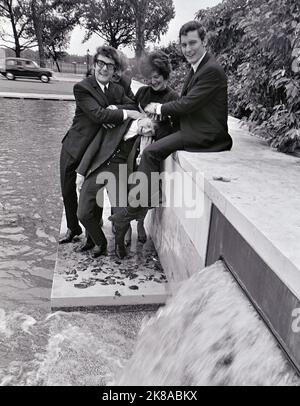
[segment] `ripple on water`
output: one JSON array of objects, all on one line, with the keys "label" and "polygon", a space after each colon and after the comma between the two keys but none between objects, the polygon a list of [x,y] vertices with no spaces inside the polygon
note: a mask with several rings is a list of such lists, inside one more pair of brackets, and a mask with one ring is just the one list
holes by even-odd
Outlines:
[{"label": "ripple on water", "polygon": [[133,346],[142,318],[149,315],[145,312],[139,313],[112,314],[72,313],[57,312],[52,314],[39,314],[37,318],[18,312],[6,312],[0,308],[0,359],[5,359],[5,363],[0,366],[0,385],[44,385],[49,386],[56,385],[107,385],[114,381],[117,374],[131,355]]}]

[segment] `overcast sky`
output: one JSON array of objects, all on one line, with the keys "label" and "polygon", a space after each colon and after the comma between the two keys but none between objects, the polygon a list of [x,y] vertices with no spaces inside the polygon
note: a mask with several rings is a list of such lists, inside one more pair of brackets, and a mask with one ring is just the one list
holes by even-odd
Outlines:
[{"label": "overcast sky", "polygon": [[[175,18],[170,23],[168,32],[161,40],[160,44],[167,44],[172,41],[177,40],[179,28],[187,21],[194,19],[195,14],[198,10],[209,7],[212,7],[221,2],[221,0],[173,0],[175,7]],[[68,52],[71,54],[85,55],[88,48],[91,54],[94,54],[97,47],[103,43],[100,37],[94,34],[89,41],[83,44],[81,43],[84,36],[84,31],[78,27],[72,33],[70,45]],[[133,57],[133,52],[126,48],[125,52],[129,57]]]}]

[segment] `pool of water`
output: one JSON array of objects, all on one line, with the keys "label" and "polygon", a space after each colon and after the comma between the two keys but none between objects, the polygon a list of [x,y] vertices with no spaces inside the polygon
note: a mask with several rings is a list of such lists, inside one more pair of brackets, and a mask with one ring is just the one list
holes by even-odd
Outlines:
[{"label": "pool of water", "polygon": [[118,313],[50,312],[50,296],[62,210],[59,181],[59,156],[62,138],[71,123],[74,111],[74,103],[66,102],[7,100],[0,99],[0,280],[0,385],[104,385],[111,384],[134,385],[267,385],[299,385],[299,379],[284,357],[276,342],[221,262],[202,271],[183,283],[169,303],[156,314],[152,312]]},{"label": "pool of water", "polygon": [[151,312],[131,313],[50,313],[50,297],[62,211],[63,207],[60,195],[59,172],[59,157],[62,138],[72,122],[75,104],[71,102],[64,102],[0,99],[0,291],[0,385],[104,385],[112,381],[116,373],[131,354],[135,340],[143,318],[152,314]]}]

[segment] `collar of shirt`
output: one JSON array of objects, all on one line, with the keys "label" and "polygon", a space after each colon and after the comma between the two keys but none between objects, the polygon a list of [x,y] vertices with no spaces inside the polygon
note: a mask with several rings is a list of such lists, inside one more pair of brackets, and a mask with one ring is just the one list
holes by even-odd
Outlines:
[{"label": "collar of shirt", "polygon": [[199,60],[196,64],[192,65],[192,67],[194,71],[194,73],[196,72],[200,64],[205,56],[207,52],[208,51],[205,51],[201,58]]},{"label": "collar of shirt", "polygon": [[101,83],[96,79],[97,82],[104,94],[105,92],[105,86],[108,90],[109,83],[105,85],[104,85]]}]

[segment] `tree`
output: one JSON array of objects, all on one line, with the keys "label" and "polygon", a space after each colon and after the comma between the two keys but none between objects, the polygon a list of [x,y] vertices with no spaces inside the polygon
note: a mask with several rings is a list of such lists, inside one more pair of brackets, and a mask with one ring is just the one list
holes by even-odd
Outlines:
[{"label": "tree", "polygon": [[128,0],[128,3],[131,7],[133,13],[135,33],[135,53],[138,60],[144,52],[146,42],[154,42],[160,39],[161,35],[167,33],[169,22],[175,17],[175,10],[172,0]]},{"label": "tree", "polygon": [[4,47],[11,49],[15,52],[16,57],[20,57],[23,50],[34,47],[36,46],[35,39],[28,35],[27,29],[32,23],[32,18],[30,10],[30,1],[10,0],[0,0],[0,20],[7,24],[8,29],[3,29],[0,33],[0,37],[4,43]]},{"label": "tree", "polygon": [[87,31],[85,36],[85,40],[88,40],[92,34],[96,34],[108,44],[117,49],[121,46],[125,46],[129,45],[133,42],[134,36],[133,30],[132,17],[130,13],[128,13],[128,4],[127,0],[91,0],[86,2],[85,6],[83,6],[83,18],[84,22],[83,25]]},{"label": "tree", "polygon": [[59,58],[65,54],[64,49],[69,43],[70,37],[70,33],[79,22],[81,14],[81,0],[31,0],[31,4],[32,18],[33,22],[31,26],[28,26],[27,31],[28,35],[36,38],[39,51],[40,65],[45,67],[46,57],[52,57],[59,69],[58,63],[57,62]]},{"label": "tree", "polygon": [[39,55],[39,62],[41,67],[46,67],[46,58],[42,35],[43,31],[43,19],[44,15],[47,10],[47,5],[46,1],[31,0],[30,8],[32,19],[33,26],[33,30],[32,37],[36,36],[35,37],[38,45]]},{"label": "tree", "polygon": [[161,35],[167,32],[169,22],[175,16],[175,12],[172,0],[89,0],[84,7],[83,16],[83,26],[88,30],[84,40],[88,40],[94,32],[108,44],[116,48],[129,45],[133,46],[138,57],[143,53],[147,42],[153,42],[160,38]]}]

